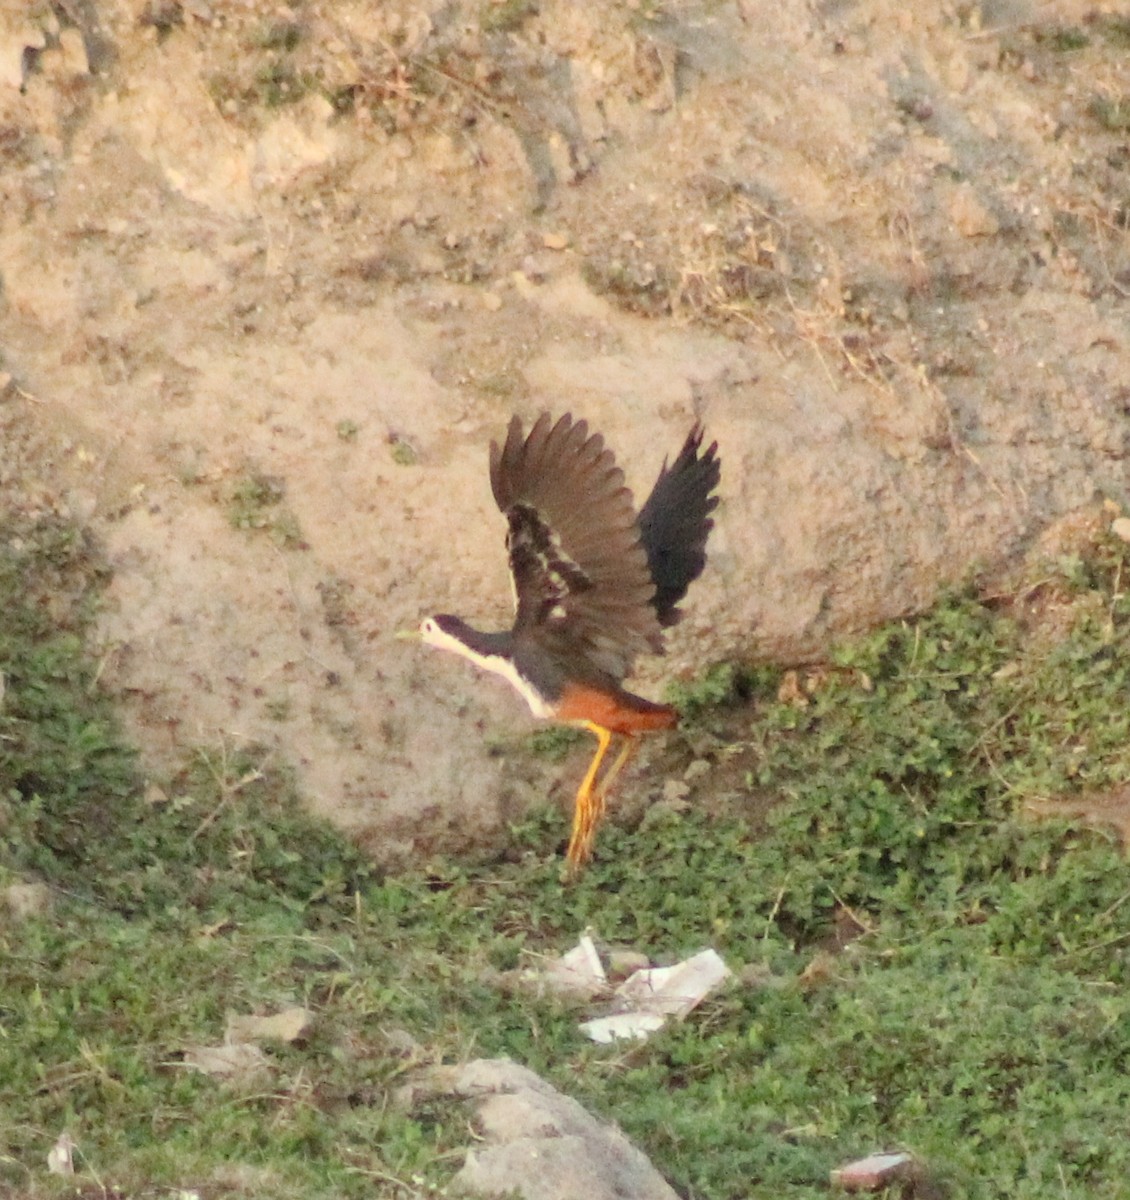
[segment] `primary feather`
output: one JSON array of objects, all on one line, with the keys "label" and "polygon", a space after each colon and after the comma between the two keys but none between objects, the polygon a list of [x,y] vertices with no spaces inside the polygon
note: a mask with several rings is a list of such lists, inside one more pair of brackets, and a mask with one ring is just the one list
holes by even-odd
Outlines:
[{"label": "primary feather", "polygon": [[696,422],[671,468],[665,461],[651,493],[639,515],[640,536],[655,589],[653,603],[661,626],[668,627],[678,622],[683,614],[677,607],[691,584],[703,571],[706,561],[705,545],[714,523],[710,515],[718,505],[718,498],[711,494],[720,482],[721,468],[715,441],[699,456],[703,435],[702,427]]}]

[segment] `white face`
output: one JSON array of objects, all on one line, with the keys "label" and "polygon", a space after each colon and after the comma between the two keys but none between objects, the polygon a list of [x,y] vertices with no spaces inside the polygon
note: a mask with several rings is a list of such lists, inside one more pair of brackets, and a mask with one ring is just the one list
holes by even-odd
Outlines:
[{"label": "white face", "polygon": [[433,617],[428,617],[421,622],[419,629],[421,639],[427,644],[443,649],[453,649],[452,644],[455,640],[443,631]]}]

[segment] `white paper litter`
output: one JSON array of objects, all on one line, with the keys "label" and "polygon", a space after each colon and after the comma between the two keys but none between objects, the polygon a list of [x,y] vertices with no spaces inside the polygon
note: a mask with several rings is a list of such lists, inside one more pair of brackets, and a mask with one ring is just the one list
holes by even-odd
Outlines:
[{"label": "white paper litter", "polygon": [[540,976],[555,991],[588,997],[600,994],[607,989],[607,977],[598,952],[591,936],[585,934],[580,938],[578,945],[564,955],[548,964]]},{"label": "white paper litter", "polygon": [[48,1153],[47,1162],[48,1173],[68,1176],[74,1174],[73,1154],[77,1146],[68,1133],[62,1132]]},{"label": "white paper litter", "polygon": [[670,1017],[683,1018],[706,997],[730,977],[731,972],[716,950],[707,949],[671,967],[643,969],[635,972],[618,987],[614,994],[623,1011],[582,1023],[580,1029],[596,1042],[607,1043],[620,1039],[645,1038],[660,1028]]},{"label": "white paper litter", "polygon": [[581,1030],[594,1041],[603,1044],[609,1044],[615,1041],[633,1039],[642,1040],[663,1027],[668,1018],[660,1014],[640,1012],[625,1012],[584,1022],[580,1026]]}]

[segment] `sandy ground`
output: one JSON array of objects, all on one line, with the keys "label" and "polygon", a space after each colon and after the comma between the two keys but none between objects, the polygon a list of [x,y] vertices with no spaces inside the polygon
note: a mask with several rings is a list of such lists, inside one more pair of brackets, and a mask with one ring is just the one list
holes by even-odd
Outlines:
[{"label": "sandy ground", "polygon": [[[3,481],[25,506],[62,509],[95,527],[115,569],[102,628],[104,671],[155,771],[196,745],[257,746],[296,768],[306,795],[386,859],[479,843],[539,794],[567,797],[581,760],[550,767],[521,750],[531,719],[503,686],[391,636],[429,611],[457,611],[489,627],[510,617],[501,525],[490,499],[485,450],[513,413],[574,410],[602,429],[640,492],[698,414],[723,448],[723,497],[708,570],[665,659],[645,664],[639,688],[655,695],[663,677],[724,656],[811,660],[839,633],[926,605],[941,585],[1011,560],[1057,518],[1106,498],[1126,502],[1130,352],[1130,23],[1115,3],[886,3],[670,4],[261,2],[257,0],[0,0],[0,349]],[[628,789],[661,787],[644,768]]]}]

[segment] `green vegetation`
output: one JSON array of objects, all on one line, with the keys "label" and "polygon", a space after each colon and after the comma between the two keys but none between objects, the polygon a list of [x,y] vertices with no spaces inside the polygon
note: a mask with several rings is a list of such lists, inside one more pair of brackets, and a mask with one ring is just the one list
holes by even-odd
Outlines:
[{"label": "green vegetation", "polygon": [[1090,102],[1090,112],[1104,128],[1114,132],[1123,132],[1130,129],[1130,97],[1094,96]]},{"label": "green vegetation", "polygon": [[[485,864],[436,859],[403,876],[384,878],[345,840],[301,811],[287,777],[258,755],[199,751],[174,777],[146,787],[100,693],[82,638],[103,574],[92,545],[69,529],[30,526],[1,537],[0,886],[40,879],[51,888],[47,910],[0,922],[0,1192],[34,1197],[76,1194],[155,1195],[174,1187],[256,1197],[426,1196],[445,1185],[469,1137],[465,1110],[447,1100],[400,1094],[406,1076],[428,1063],[507,1053],[624,1127],[684,1194],[711,1199],[825,1197],[829,1168],[881,1146],[913,1150],[942,1196],[1018,1198],[1125,1195],[1130,1156],[1124,1121],[1130,1098],[1130,868],[1110,833],[1022,816],[1026,801],[1111,788],[1130,775],[1128,547],[1110,540],[1002,597],[950,596],[922,619],[896,623],[839,649],[832,664],[802,677],[719,668],[675,697],[724,744],[683,814],[658,805],[636,831],[606,827],[592,868],[569,888],[559,882],[565,815],[535,812],[513,829],[503,857]],[[569,947],[584,928],[665,961],[710,944],[750,975],[647,1043],[609,1050],[586,1042],[563,1003],[492,984],[496,972]],[[268,1014],[297,1003],[316,1014],[312,1031],[290,1044],[264,1045],[265,1073],[241,1085],[189,1069],[185,1052],[222,1043],[228,1012]],[[46,1154],[64,1130],[77,1144],[74,1179],[48,1176]]]},{"label": "green vegetation", "polygon": [[1113,16],[1099,22],[1099,28],[1103,35],[1114,45],[1120,47],[1130,47],[1130,17],[1121,17]]},{"label": "green vegetation", "polygon": [[592,741],[591,736],[579,729],[564,725],[546,725],[539,727],[528,736],[526,744],[530,752],[556,762],[562,762],[573,748],[585,740]]},{"label": "green vegetation", "polygon": [[415,448],[406,440],[396,434],[390,434],[388,442],[392,459],[396,465],[407,467],[416,465],[418,458]]},{"label": "green vegetation", "polygon": [[259,38],[259,44],[263,49],[279,51],[285,53],[291,53],[297,48],[303,37],[303,28],[297,21],[278,21],[268,24],[262,31]]},{"label": "green vegetation", "polygon": [[707,719],[711,713],[749,698],[757,684],[758,676],[753,672],[728,661],[710,665],[697,677],[688,681],[676,681],[668,686],[667,701],[678,708],[684,723]]},{"label": "green vegetation", "polygon": [[236,529],[268,531],[278,544],[288,549],[302,548],[304,544],[301,528],[295,515],[282,502],[285,496],[285,483],[279,478],[253,472],[237,482],[230,495],[227,508],[229,523]]},{"label": "green vegetation", "polygon": [[1060,52],[1069,52],[1086,48],[1090,43],[1090,39],[1082,29],[1077,27],[1060,27],[1044,31],[1037,31],[1035,35],[1037,42],[1046,41],[1053,50]]},{"label": "green vegetation", "polygon": [[607,296],[628,311],[650,316],[658,315],[671,311],[671,299],[677,280],[667,266],[658,267],[652,262],[625,261],[619,258],[610,259],[603,255],[592,255],[583,259],[581,266],[582,277],[588,286],[599,295]]},{"label": "green vegetation", "polygon": [[481,9],[480,18],[481,29],[488,33],[511,33],[520,29],[527,19],[537,13],[538,9],[535,0],[503,0],[499,3],[489,0]]},{"label": "green vegetation", "polygon": [[313,87],[312,81],[300,74],[287,60],[275,60],[267,63],[255,73],[255,96],[267,108],[277,108],[300,101]]}]

